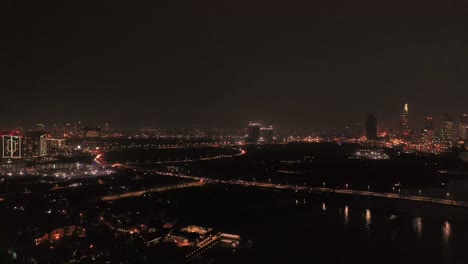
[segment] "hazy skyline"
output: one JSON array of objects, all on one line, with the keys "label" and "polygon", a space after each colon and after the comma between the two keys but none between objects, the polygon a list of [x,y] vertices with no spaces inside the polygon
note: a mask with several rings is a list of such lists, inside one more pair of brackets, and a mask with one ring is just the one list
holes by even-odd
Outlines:
[{"label": "hazy skyline", "polygon": [[455,120],[468,109],[466,102],[468,95],[468,34],[468,5],[460,1],[397,1],[387,3],[371,1],[258,2],[244,1],[219,1],[175,3],[171,1],[159,1],[146,5],[111,3],[94,3],[88,6],[83,3],[64,2],[59,5],[39,1],[28,5],[12,2],[0,12],[2,40],[0,44],[3,76],[0,80],[2,94],[0,127],[25,126],[38,122],[66,122],[82,120],[92,123],[108,122],[121,127],[161,126],[166,127],[188,126],[193,124],[237,127],[249,120],[264,120],[286,126],[317,130],[343,126],[355,122],[365,123],[366,114],[371,113],[388,127],[398,128],[399,118],[404,103],[409,102],[410,128],[422,128],[424,116],[434,116],[438,131],[443,111],[449,113]]}]

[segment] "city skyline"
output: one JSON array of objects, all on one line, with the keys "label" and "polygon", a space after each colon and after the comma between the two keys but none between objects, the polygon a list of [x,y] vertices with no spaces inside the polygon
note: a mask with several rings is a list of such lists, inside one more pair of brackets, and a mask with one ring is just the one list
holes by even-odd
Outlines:
[{"label": "city skyline", "polygon": [[[254,123],[274,125],[275,127],[283,129],[292,129],[307,132],[329,132],[338,129],[342,129],[351,128],[360,124],[364,126],[369,115],[373,115],[377,119],[378,132],[384,132],[388,133],[391,131],[399,133],[422,132],[427,128],[427,119],[430,118],[433,132],[436,135],[442,132],[448,116],[453,124],[453,135],[460,135],[467,134],[464,130],[468,130],[468,123],[467,118],[468,114],[464,113],[457,115],[444,112],[437,116],[424,115],[421,120],[416,120],[409,112],[409,104],[404,102],[403,110],[397,120],[395,119],[388,123],[382,122],[380,118],[371,112],[367,114],[360,120],[349,120],[337,127],[321,129],[322,130],[305,129],[306,126],[292,127],[277,123],[264,120],[254,122]],[[89,123],[81,121],[70,122],[69,120],[66,122],[43,121],[32,124],[23,124],[12,127],[4,127],[0,129],[6,131],[21,128],[28,130],[34,130],[41,131],[45,130],[52,131],[64,130],[77,132],[80,128],[90,127],[99,127],[105,130],[109,130],[110,124],[106,121],[97,121]],[[122,129],[126,130],[154,128],[161,129],[218,129],[242,129],[247,125],[253,123],[250,119],[249,121],[242,121],[236,124],[230,124],[226,126],[222,126],[219,124],[203,125],[190,123],[176,127],[152,126],[116,127],[112,124],[114,129]],[[395,126],[388,125],[395,123]]]}]

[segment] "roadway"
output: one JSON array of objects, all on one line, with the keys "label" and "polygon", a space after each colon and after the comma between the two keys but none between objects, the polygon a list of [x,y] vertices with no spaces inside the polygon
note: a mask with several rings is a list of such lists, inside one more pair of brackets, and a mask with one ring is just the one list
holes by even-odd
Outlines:
[{"label": "roadway", "polygon": [[[130,169],[154,173],[161,175],[195,180],[197,183],[208,183],[229,184],[246,186],[264,188],[289,190],[313,192],[316,193],[336,193],[340,194],[373,197],[379,197],[389,199],[395,199],[413,201],[431,203],[435,204],[456,206],[468,208],[468,202],[448,199],[442,199],[422,196],[404,195],[393,193],[387,193],[346,189],[325,188],[304,186],[290,185],[284,185],[269,183],[255,182],[239,180],[223,180],[179,174],[164,171],[160,171],[153,169],[145,169],[131,165],[115,164],[111,167]],[[98,159],[102,165],[106,165],[102,154]],[[243,149],[240,153],[232,156],[237,156],[247,154]],[[142,193],[138,195],[144,194]]]},{"label": "roadway", "polygon": [[155,187],[150,189],[138,191],[128,192],[120,194],[105,196],[101,197],[101,200],[106,201],[111,201],[124,198],[133,197],[137,197],[146,194],[150,193],[161,192],[179,189],[183,188],[187,188],[191,187],[200,186],[204,185],[204,182],[200,181],[196,182],[194,182],[179,184],[161,187]]},{"label": "roadway", "polygon": [[133,166],[120,165],[118,167],[137,170],[144,171],[166,176],[176,177],[194,180],[198,182],[238,185],[253,187],[272,189],[290,190],[299,191],[319,193],[334,193],[348,195],[352,195],[372,197],[379,197],[389,199],[395,199],[413,201],[422,202],[445,205],[458,206],[468,208],[468,202],[447,199],[443,199],[421,196],[403,195],[395,193],[387,193],[346,189],[325,188],[293,185],[268,183],[237,180],[223,180],[192,176],[150,169],[144,169]]},{"label": "roadway", "polygon": [[[162,161],[143,163],[128,163],[128,165],[139,165],[160,164],[170,164],[185,163],[189,163],[199,161],[217,160],[220,159],[232,158],[244,155],[246,154],[246,150],[241,150],[240,152],[236,154],[226,155],[220,155],[195,159],[189,159],[179,160],[169,161],[171,160],[166,161]],[[99,158],[96,157],[97,161],[102,159],[102,154],[100,154]],[[103,161],[99,161],[101,166],[103,163]]]}]

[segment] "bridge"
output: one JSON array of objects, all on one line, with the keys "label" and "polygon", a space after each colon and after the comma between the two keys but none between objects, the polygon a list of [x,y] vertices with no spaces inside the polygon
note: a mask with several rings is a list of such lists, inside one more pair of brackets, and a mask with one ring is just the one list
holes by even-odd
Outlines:
[{"label": "bridge", "polygon": [[[176,177],[195,180],[197,184],[210,183],[228,184],[274,189],[290,190],[311,192],[318,193],[332,193],[371,197],[379,197],[389,199],[395,199],[412,201],[429,203],[462,207],[468,208],[468,202],[449,199],[444,199],[421,196],[405,195],[393,193],[389,193],[366,191],[347,189],[311,187],[310,186],[284,185],[269,183],[245,181],[241,180],[225,180],[213,179],[205,177],[191,176],[153,169],[146,169],[133,165],[115,164],[111,166],[113,167],[138,170],[136,171],[148,172],[166,176]],[[243,149],[240,153],[232,156],[239,156],[247,153]],[[103,161],[102,157],[100,155],[101,161]],[[145,191],[138,195],[142,195]]]},{"label": "bridge", "polygon": [[200,181],[196,182],[194,182],[179,184],[167,186],[159,187],[154,187],[149,189],[138,191],[128,192],[120,194],[105,196],[101,197],[101,200],[106,201],[110,201],[131,197],[137,197],[146,194],[151,193],[168,191],[177,189],[186,188],[205,185],[204,184],[204,182]]},{"label": "bridge", "polygon": [[283,184],[277,184],[260,182],[256,182],[240,180],[223,180],[201,177],[180,174],[152,169],[144,169],[140,167],[130,166],[119,164],[118,167],[137,170],[144,171],[166,176],[176,177],[194,180],[198,182],[237,185],[271,189],[290,190],[305,192],[324,193],[331,193],[371,197],[379,197],[389,199],[395,199],[429,203],[462,207],[468,208],[468,202],[449,199],[443,199],[421,196],[405,195],[394,193],[389,193],[366,191],[347,189],[323,188],[319,187],[302,186]]},{"label": "bridge", "polygon": [[[204,161],[222,159],[232,158],[244,155],[246,154],[246,150],[240,150],[239,153],[233,154],[223,154],[215,156],[207,157],[203,157],[191,159],[176,160],[158,161],[151,162],[137,163],[131,162],[133,163],[128,163],[126,164],[132,166],[135,165],[140,165],[161,164],[170,164],[185,163],[189,163],[199,161]],[[101,165],[103,164],[101,160]],[[101,156],[98,157],[101,158]]]}]

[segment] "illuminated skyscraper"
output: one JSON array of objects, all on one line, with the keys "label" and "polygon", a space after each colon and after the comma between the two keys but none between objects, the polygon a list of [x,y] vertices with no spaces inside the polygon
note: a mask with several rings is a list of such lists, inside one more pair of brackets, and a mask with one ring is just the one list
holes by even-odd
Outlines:
[{"label": "illuminated skyscraper", "polygon": [[257,143],[260,138],[260,133],[261,123],[251,122],[249,124],[247,142],[250,143]]},{"label": "illuminated skyscraper", "polygon": [[261,127],[260,130],[260,140],[264,142],[265,143],[269,144],[273,143],[273,127],[271,126],[267,127]]},{"label": "illuminated skyscraper", "polygon": [[23,149],[22,154],[23,152],[23,157],[32,158],[39,157],[43,157],[47,155],[47,139],[46,134],[42,131],[27,131],[23,139],[22,145]]},{"label": "illuminated skyscraper", "polygon": [[400,118],[400,130],[402,135],[404,136],[408,136],[409,132],[409,113],[408,104],[405,104]]},{"label": "illuminated skyscraper", "polygon": [[444,118],[442,130],[442,139],[445,141],[452,141],[454,138],[454,126],[453,121],[450,116],[446,113],[444,113]]},{"label": "illuminated skyscraper", "polygon": [[424,118],[425,127],[424,127],[422,135],[422,138],[425,143],[428,143],[432,141],[434,137],[434,131],[433,122],[433,118],[429,116]]},{"label": "illuminated skyscraper", "polygon": [[39,131],[45,131],[46,129],[45,125],[41,123],[37,123],[39,124],[36,124],[36,130]]},{"label": "illuminated skyscraper", "polygon": [[464,139],[468,139],[468,114],[463,114],[461,117],[459,127],[459,138]]},{"label": "illuminated skyscraper", "polygon": [[4,135],[2,138],[2,157],[8,159],[12,158],[10,159],[21,158],[22,156],[22,152],[21,147],[22,149],[21,142],[21,137],[17,136]]},{"label": "illuminated skyscraper", "polygon": [[368,140],[376,140],[377,138],[377,120],[375,116],[373,115],[368,115],[366,121],[366,136]]}]

